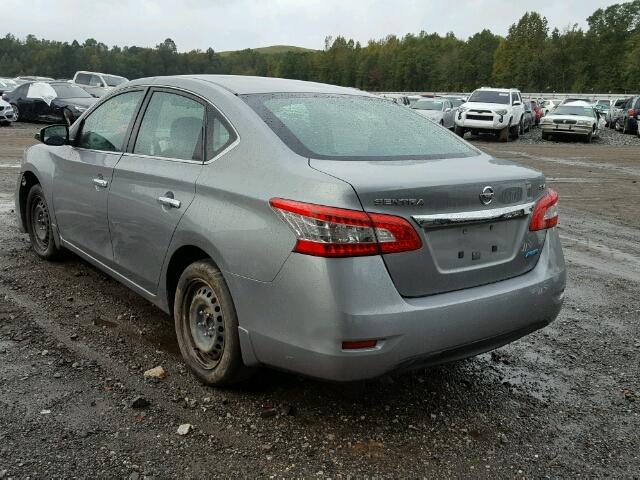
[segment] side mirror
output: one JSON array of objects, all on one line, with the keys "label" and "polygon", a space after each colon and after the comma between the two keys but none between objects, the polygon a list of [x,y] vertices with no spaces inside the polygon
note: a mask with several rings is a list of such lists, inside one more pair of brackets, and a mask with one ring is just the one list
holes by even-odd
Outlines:
[{"label": "side mirror", "polygon": [[52,125],[42,128],[35,136],[36,139],[47,145],[54,146],[61,146],[69,143],[69,130],[67,125]]}]

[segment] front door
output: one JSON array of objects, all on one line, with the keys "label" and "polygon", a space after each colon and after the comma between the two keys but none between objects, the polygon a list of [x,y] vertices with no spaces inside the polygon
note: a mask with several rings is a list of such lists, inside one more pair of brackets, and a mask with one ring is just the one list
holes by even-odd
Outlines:
[{"label": "front door", "polygon": [[178,222],[194,198],[196,180],[203,166],[204,150],[203,141],[206,104],[196,97],[172,89],[153,89],[145,103],[143,116],[136,123],[128,151],[123,156],[115,168],[109,195],[109,225],[116,269],[123,275],[143,289],[155,293],[165,255]]},{"label": "front door", "polygon": [[57,156],[54,178],[53,201],[57,226],[61,237],[66,242],[104,263],[109,263],[113,256],[111,247],[107,216],[107,200],[114,167],[121,157],[125,141],[138,105],[144,94],[144,90],[132,90],[111,98],[95,109],[83,122],[76,136],[75,145],[64,147]]}]

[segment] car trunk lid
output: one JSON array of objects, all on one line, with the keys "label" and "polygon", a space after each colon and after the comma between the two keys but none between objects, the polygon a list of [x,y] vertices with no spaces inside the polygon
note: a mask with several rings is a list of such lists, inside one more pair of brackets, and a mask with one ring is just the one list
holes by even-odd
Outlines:
[{"label": "car trunk lid", "polygon": [[531,207],[544,192],[545,180],[541,173],[482,154],[472,157],[434,160],[368,161],[326,160],[310,160],[311,167],[350,183],[356,192],[366,212],[398,215],[411,222],[422,239],[423,247],[419,250],[383,255],[384,262],[400,294],[409,297],[423,296],[457,290],[499,281],[526,273],[534,267],[545,238],[544,232],[528,232]]}]

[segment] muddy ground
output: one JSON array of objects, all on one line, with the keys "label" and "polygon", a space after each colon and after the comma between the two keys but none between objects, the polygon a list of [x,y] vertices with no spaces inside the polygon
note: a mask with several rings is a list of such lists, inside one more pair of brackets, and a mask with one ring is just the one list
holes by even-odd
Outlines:
[{"label": "muddy ground", "polygon": [[[28,236],[17,232],[11,200],[22,149],[31,143],[37,125],[20,124],[0,129],[0,478],[89,478],[316,477],[320,478],[381,477],[581,478],[586,477],[640,478],[640,145],[626,146],[512,142],[502,145],[486,139],[474,139],[477,146],[499,157],[508,158],[544,171],[561,196],[560,230],[569,269],[565,306],[557,321],[546,328],[497,351],[466,361],[373,381],[335,385],[266,369],[243,388],[223,389],[204,388],[184,367],[178,353],[171,319],[144,300],[76,257],[57,263],[41,262],[29,249]],[[144,370],[160,365],[169,373],[165,380],[155,382],[143,379]],[[178,436],[177,427],[187,422],[195,426],[187,436]],[[136,409],[133,400],[140,395],[150,405]]]}]

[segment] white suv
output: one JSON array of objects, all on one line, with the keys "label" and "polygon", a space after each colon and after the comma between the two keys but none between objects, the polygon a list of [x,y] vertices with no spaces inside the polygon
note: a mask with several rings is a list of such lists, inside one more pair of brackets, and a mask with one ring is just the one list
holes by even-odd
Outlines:
[{"label": "white suv", "polygon": [[500,141],[507,142],[510,136],[516,139],[523,130],[523,123],[524,107],[520,91],[516,89],[505,89],[483,87],[474,91],[465,103],[457,109],[455,132],[462,137],[468,130],[474,134],[481,132],[492,132],[496,134]]},{"label": "white suv", "polygon": [[72,83],[74,83],[81,87],[91,95],[95,97],[100,97],[104,95],[114,88],[128,81],[128,79],[120,76],[95,72],[79,71],[75,73]]}]

